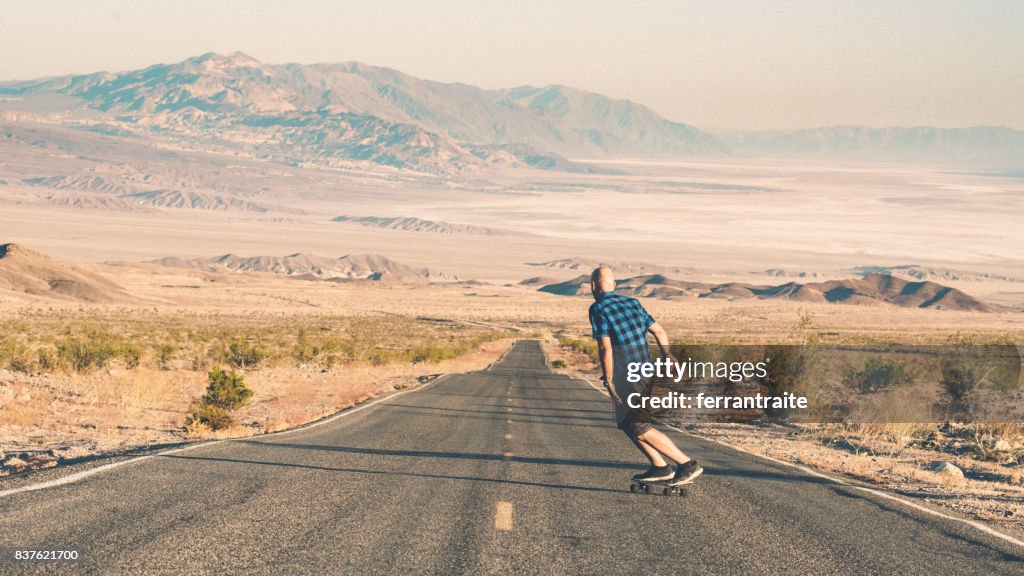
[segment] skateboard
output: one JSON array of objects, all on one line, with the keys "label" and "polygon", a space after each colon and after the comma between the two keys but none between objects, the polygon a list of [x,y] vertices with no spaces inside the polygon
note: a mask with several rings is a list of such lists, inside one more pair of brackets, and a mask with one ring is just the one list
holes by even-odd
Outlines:
[{"label": "skateboard", "polygon": [[631,493],[645,493],[649,494],[659,490],[661,494],[666,496],[673,495],[686,496],[688,491],[687,487],[693,483],[693,480],[674,486],[668,486],[669,480],[664,480],[648,482],[632,480],[629,489]]}]

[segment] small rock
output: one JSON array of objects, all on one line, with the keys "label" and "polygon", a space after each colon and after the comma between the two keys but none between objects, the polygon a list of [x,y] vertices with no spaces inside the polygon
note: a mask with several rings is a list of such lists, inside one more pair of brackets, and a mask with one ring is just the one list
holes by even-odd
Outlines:
[{"label": "small rock", "polygon": [[933,472],[956,478],[964,478],[964,474],[962,470],[956,466],[948,462],[937,462],[932,467]]},{"label": "small rock", "polygon": [[994,450],[999,451],[1011,451],[1011,446],[1009,442],[1005,440],[997,440],[993,446]]}]

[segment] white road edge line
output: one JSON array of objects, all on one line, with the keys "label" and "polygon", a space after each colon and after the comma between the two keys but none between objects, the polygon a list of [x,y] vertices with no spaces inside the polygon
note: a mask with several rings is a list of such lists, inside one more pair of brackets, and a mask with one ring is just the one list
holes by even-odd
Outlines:
[{"label": "white road edge line", "polygon": [[[801,465],[788,462],[769,456],[752,452],[716,439],[699,435],[665,423],[666,427],[686,435],[726,447],[739,452],[743,453],[781,465],[796,469],[811,475],[825,479],[837,484],[893,501],[898,502],[906,506],[924,513],[951,521],[963,523],[989,535],[1024,548],[1024,541],[1017,539],[978,522],[949,515],[944,513],[921,505],[909,500],[871,488],[860,486]],[[583,377],[579,378],[605,396],[610,397],[604,389],[597,386],[588,379]]]},{"label": "white road edge line", "polygon": [[116,468],[150,459],[229,442],[243,440],[259,439],[290,434],[311,429],[350,415],[380,403],[408,393],[423,390],[449,378],[453,374],[441,374],[429,383],[409,389],[397,392],[355,407],[345,409],[330,417],[292,429],[262,435],[218,440],[167,450],[100,466],[37,484],[25,486],[4,491],[0,491],[0,498],[20,493],[39,490],[74,483],[91,476]]}]

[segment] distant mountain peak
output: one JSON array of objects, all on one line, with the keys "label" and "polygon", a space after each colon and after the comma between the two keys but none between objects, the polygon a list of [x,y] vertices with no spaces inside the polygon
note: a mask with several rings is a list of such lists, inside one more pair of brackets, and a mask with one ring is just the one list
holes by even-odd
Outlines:
[{"label": "distant mountain peak", "polygon": [[235,51],[227,54],[221,54],[214,52],[210,52],[184,60],[182,64],[202,65],[210,67],[260,67],[265,64],[241,51]]}]

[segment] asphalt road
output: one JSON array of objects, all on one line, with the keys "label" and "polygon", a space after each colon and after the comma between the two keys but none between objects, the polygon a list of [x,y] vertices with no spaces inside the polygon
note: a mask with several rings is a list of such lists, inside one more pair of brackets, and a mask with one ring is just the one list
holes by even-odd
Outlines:
[{"label": "asphalt road", "polygon": [[[548,372],[538,343],[523,340],[489,371],[448,377],[425,388],[398,395],[321,426],[288,434],[222,443],[125,465],[70,484],[0,497],[1,573],[202,574],[975,574],[1024,574],[1024,550],[965,524],[933,517],[897,503],[707,442],[676,434],[678,444],[705,464],[706,472],[685,498],[628,493],[629,476],[644,466],[637,452],[613,425],[609,400],[585,383]],[[14,549],[77,550],[82,558],[75,562],[13,562]]]}]

